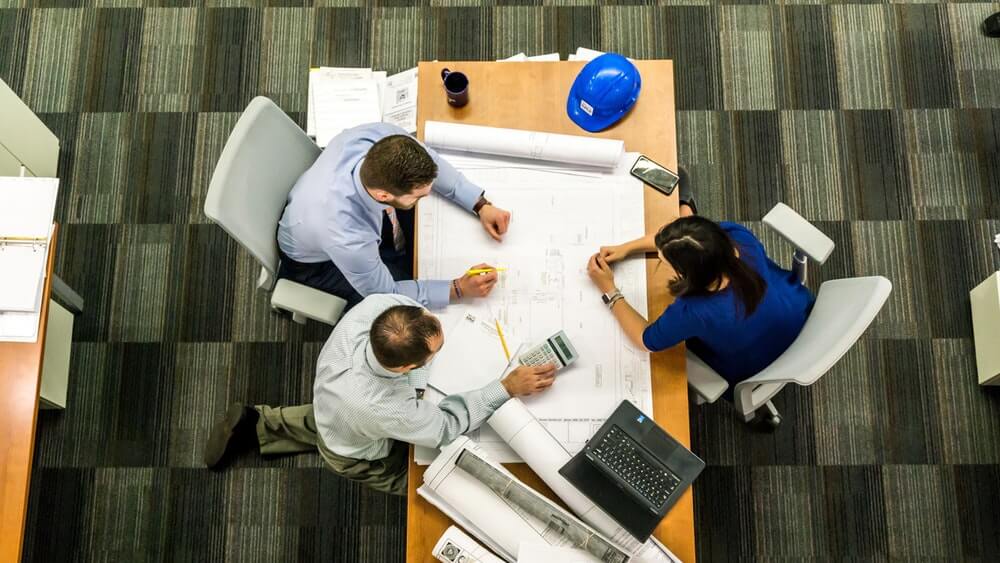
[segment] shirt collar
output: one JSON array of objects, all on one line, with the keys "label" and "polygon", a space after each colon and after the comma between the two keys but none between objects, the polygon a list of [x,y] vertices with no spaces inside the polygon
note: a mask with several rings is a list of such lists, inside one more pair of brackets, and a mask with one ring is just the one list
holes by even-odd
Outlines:
[{"label": "shirt collar", "polygon": [[373,350],[370,340],[365,344],[365,360],[368,370],[373,374],[379,377],[395,379],[407,375],[404,373],[398,373],[392,372],[382,366],[375,356]]},{"label": "shirt collar", "polygon": [[375,213],[383,213],[388,206],[377,201],[369,194],[361,180],[360,175],[360,170],[365,160],[363,157],[357,164],[353,170],[352,177],[356,192],[364,207]]}]

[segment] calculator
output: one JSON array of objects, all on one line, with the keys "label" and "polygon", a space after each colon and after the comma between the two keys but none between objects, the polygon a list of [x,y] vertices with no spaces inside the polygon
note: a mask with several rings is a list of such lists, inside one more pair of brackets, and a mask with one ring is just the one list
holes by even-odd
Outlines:
[{"label": "calculator", "polygon": [[566,335],[563,331],[559,331],[539,345],[532,348],[519,356],[519,361],[521,365],[533,366],[551,363],[555,365],[558,370],[566,367],[578,358],[578,354]]}]

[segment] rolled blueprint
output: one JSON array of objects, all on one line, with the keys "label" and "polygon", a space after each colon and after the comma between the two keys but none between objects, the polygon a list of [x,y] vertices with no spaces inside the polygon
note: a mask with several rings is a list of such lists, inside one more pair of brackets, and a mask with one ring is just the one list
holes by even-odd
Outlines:
[{"label": "rolled blueprint", "polygon": [[423,140],[430,146],[436,149],[479,153],[607,168],[615,167],[625,152],[624,141],[572,135],[431,121],[426,121]]},{"label": "rolled blueprint", "polygon": [[461,530],[455,526],[450,526],[444,533],[432,550],[432,555],[440,561],[446,563],[503,563],[502,559],[498,558]]},{"label": "rolled blueprint", "polygon": [[598,507],[563,477],[558,471],[572,457],[532,414],[519,399],[511,398],[495,412],[487,423],[569,507],[578,517],[617,544],[633,556],[633,561],[646,563],[672,561],[678,561],[670,551],[652,537],[643,545],[606,513]]},{"label": "rolled blueprint", "polygon": [[628,555],[577,520],[568,518],[564,512],[546,499],[532,492],[530,488],[500,471],[471,452],[467,450],[460,454],[454,464],[475,478],[499,496],[546,524],[548,529],[564,536],[573,546],[586,551],[602,562],[611,563],[623,563],[629,560]]},{"label": "rolled blueprint", "polygon": [[[481,459],[489,460],[478,443],[463,436],[442,448],[441,452],[424,473],[424,483],[418,489],[418,494],[445,513],[496,553],[509,562],[514,562],[521,542],[542,542],[559,547],[582,547],[571,543],[569,538],[558,529],[552,528],[548,522],[536,518],[507,499],[498,495],[470,474],[456,465],[457,458],[465,452],[471,452]],[[562,519],[584,525],[567,511],[536,493],[532,493],[562,515]],[[517,481],[500,466],[490,464],[498,471]],[[595,563],[601,563],[598,559],[586,554]]]}]

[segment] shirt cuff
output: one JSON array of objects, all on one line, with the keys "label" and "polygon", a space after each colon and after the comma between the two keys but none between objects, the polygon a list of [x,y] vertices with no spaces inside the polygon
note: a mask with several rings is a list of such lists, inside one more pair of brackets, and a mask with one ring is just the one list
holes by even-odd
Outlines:
[{"label": "shirt cuff", "polygon": [[449,280],[429,280],[423,282],[427,287],[428,308],[435,309],[442,309],[450,303],[450,295],[452,282]]},{"label": "shirt cuff", "polygon": [[465,180],[455,191],[453,201],[457,204],[471,213],[475,205],[479,199],[485,192],[483,189]]},{"label": "shirt cuff", "polygon": [[497,380],[481,389],[484,401],[488,404],[490,408],[494,410],[498,408],[511,398],[500,380]]}]

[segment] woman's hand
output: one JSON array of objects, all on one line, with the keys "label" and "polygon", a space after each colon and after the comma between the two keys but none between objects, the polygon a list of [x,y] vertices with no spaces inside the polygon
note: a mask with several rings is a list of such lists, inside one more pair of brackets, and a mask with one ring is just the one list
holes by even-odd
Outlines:
[{"label": "woman's hand", "polygon": [[598,253],[591,257],[588,263],[588,274],[594,284],[601,292],[606,294],[615,291],[614,274],[607,260]]},{"label": "woman's hand", "polygon": [[609,264],[623,260],[629,255],[626,245],[622,244],[623,245],[604,246],[600,247],[598,255],[602,258]]}]

